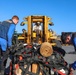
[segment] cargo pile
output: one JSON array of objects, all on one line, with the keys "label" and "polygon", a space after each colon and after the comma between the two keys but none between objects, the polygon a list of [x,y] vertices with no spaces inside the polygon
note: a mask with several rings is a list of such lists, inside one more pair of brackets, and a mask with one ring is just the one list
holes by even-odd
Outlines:
[{"label": "cargo pile", "polygon": [[11,51],[10,53],[12,54],[9,56],[13,56],[12,57],[11,61],[12,60],[11,64],[12,62],[12,68],[10,69],[13,69],[9,71],[12,72],[13,75],[70,75],[70,70],[67,66],[67,64],[63,57],[63,55],[56,50],[52,50],[54,49],[52,47],[49,43],[45,42],[41,45],[35,44],[29,45],[25,45],[21,43],[14,46],[13,45],[10,51]]}]

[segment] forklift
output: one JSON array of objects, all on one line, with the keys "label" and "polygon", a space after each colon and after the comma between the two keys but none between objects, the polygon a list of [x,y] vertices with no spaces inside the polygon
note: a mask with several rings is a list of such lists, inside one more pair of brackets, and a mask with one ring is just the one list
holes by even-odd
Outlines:
[{"label": "forklift", "polygon": [[[26,23],[27,25],[27,31],[24,29],[21,37],[20,35],[18,38],[19,41],[25,41],[23,42],[29,44],[33,43],[37,43],[42,44],[44,42],[49,42],[51,45],[61,47],[61,44],[59,40],[57,40],[57,36],[55,32],[53,30],[49,29],[49,25],[52,26],[54,25],[53,22],[51,22],[52,19],[50,17],[46,16],[34,15],[30,15],[32,16],[24,17],[24,21],[20,23],[22,24],[19,25],[24,26]],[[37,36],[37,32],[33,31],[33,26],[37,23],[39,22],[40,24],[42,29],[39,33],[39,37]],[[37,40],[37,38],[38,38],[38,39]]]}]

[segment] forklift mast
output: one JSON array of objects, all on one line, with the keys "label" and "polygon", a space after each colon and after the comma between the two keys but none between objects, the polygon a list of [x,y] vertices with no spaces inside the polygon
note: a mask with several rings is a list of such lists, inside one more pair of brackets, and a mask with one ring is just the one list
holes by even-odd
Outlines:
[{"label": "forklift mast", "polygon": [[22,25],[26,24],[26,21],[28,25],[27,30],[28,34],[27,32],[27,43],[31,43],[32,42],[33,30],[32,32],[33,27],[33,23],[39,22],[43,24],[42,27],[42,42],[48,42],[48,33],[47,35],[48,31],[48,24],[53,25],[53,23],[49,21],[52,19],[46,16],[32,16],[34,15],[26,17],[24,19],[25,21],[20,24]]}]

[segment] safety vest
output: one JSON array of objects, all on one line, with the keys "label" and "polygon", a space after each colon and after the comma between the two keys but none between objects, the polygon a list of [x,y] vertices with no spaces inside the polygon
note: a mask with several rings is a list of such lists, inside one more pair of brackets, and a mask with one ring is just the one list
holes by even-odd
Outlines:
[{"label": "safety vest", "polygon": [[6,40],[7,40],[7,34],[11,23],[12,24],[13,24],[12,20],[8,20],[6,21],[2,21],[4,22],[0,23],[0,38],[2,38]]}]

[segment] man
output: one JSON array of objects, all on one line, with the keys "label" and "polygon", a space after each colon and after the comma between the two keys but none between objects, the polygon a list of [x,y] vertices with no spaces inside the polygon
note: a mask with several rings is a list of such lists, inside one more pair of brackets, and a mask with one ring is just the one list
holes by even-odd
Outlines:
[{"label": "man", "polygon": [[36,22],[34,26],[33,27],[33,31],[37,32],[36,33],[36,42],[34,43],[38,43],[38,42],[40,35],[40,31],[42,30],[41,23],[40,22]]},{"label": "man", "polygon": [[7,56],[9,52],[7,49],[8,47],[9,49],[12,45],[12,38],[15,30],[16,24],[17,24],[19,20],[18,15],[17,17],[16,15],[12,17],[12,19],[5,21],[3,21],[0,25],[0,47],[2,51],[2,57],[3,55],[1,65],[1,69],[4,70],[4,62],[7,58],[9,56]]},{"label": "man", "polygon": [[[72,43],[74,46],[75,52],[72,53],[76,53],[76,33],[71,33],[73,34],[67,34],[65,37],[65,43]],[[75,62],[71,64],[71,68],[74,70],[76,70],[76,61],[73,61]]]},{"label": "man", "polygon": [[76,54],[76,33],[71,33],[73,34],[67,34],[65,38],[65,43],[69,44],[73,44],[75,51]]},{"label": "man", "polygon": [[42,29],[40,24],[42,24],[40,22],[36,22],[34,26],[33,27],[33,31],[37,31],[37,30],[41,31]]}]

